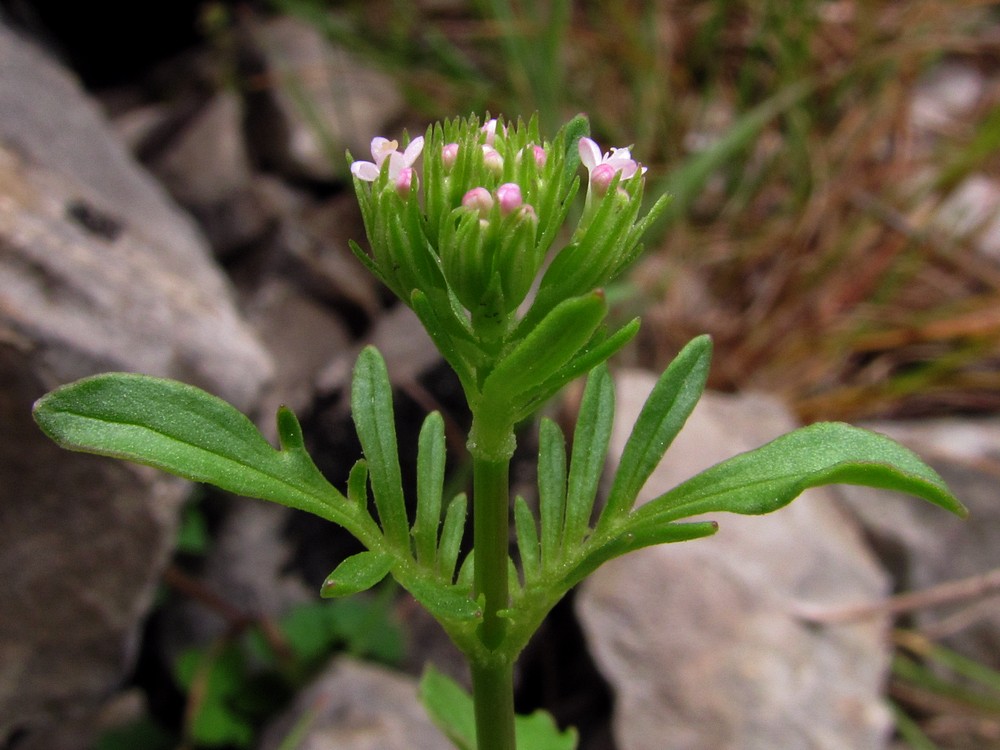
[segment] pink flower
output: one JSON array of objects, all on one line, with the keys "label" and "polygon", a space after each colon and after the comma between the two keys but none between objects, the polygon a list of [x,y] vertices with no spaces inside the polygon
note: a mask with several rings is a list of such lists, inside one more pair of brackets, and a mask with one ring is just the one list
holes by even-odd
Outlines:
[{"label": "pink flower", "polygon": [[373,182],[378,178],[383,164],[387,159],[389,160],[388,175],[390,181],[396,182],[404,170],[411,168],[423,149],[424,137],[418,137],[412,140],[403,152],[398,151],[398,141],[375,136],[371,143],[371,150],[374,162],[362,161],[354,161],[351,166],[351,171],[354,176],[364,181]]},{"label": "pink flower", "polygon": [[[482,126],[481,130],[485,135],[485,141],[486,145],[493,146],[495,140],[498,124],[498,120],[494,118],[488,121]],[[506,127],[502,127],[502,132],[506,133]]]},{"label": "pink flower", "polygon": [[578,142],[578,149],[581,161],[588,170],[591,182],[598,188],[603,187],[605,191],[616,173],[621,172],[621,179],[628,179],[637,173],[644,174],[646,169],[633,160],[629,148],[612,148],[610,152],[602,154],[596,142],[589,138],[585,137]]}]

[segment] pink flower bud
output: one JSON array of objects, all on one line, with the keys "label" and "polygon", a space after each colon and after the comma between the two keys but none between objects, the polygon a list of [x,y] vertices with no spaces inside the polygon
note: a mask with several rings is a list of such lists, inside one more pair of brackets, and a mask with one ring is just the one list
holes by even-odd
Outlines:
[{"label": "pink flower bud", "polygon": [[495,174],[500,174],[503,169],[503,158],[497,150],[491,146],[487,145],[483,145],[484,162],[486,167]]},{"label": "pink flower bud", "polygon": [[408,197],[411,191],[411,187],[416,179],[415,171],[412,167],[408,167],[401,170],[395,181],[395,187],[398,194],[404,199]]},{"label": "pink flower bud", "polygon": [[538,220],[538,216],[533,207],[529,204],[523,204],[518,210],[518,221],[531,221],[537,224]]},{"label": "pink flower bud", "polygon": [[590,173],[590,179],[591,187],[597,195],[602,195],[606,194],[618,170],[610,164],[606,163],[602,163],[595,166]]},{"label": "pink flower bud", "polygon": [[467,208],[478,211],[481,217],[485,218],[489,213],[492,208],[494,201],[492,196],[489,191],[482,187],[477,187],[467,192],[462,199],[462,205]]},{"label": "pink flower bud", "polygon": [[532,149],[536,164],[540,168],[544,167],[547,159],[547,154],[544,148],[535,144]]},{"label": "pink flower bud", "polygon": [[442,147],[442,162],[445,169],[450,170],[457,158],[459,148],[459,144],[455,143],[449,143]]},{"label": "pink flower bud", "polygon": [[504,183],[497,187],[495,192],[501,214],[507,216],[522,205],[523,199],[520,186],[515,183]]}]

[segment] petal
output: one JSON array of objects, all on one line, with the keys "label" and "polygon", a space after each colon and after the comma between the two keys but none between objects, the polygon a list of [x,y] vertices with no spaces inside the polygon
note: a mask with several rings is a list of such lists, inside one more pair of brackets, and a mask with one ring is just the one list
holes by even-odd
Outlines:
[{"label": "petal", "polygon": [[587,137],[582,137],[578,143],[578,150],[580,157],[582,163],[590,170],[602,162],[602,157],[600,149],[596,142]]},{"label": "petal", "polygon": [[420,136],[410,141],[403,154],[404,167],[407,168],[411,166],[419,156],[422,151],[424,143],[424,136]]},{"label": "petal", "polygon": [[390,181],[395,181],[403,170],[409,166],[405,162],[405,158],[403,154],[397,151],[392,151],[389,155],[388,177]]},{"label": "petal", "polygon": [[394,153],[398,146],[397,140],[390,140],[380,137],[375,137],[372,141],[372,152],[375,164],[380,166],[391,153]]},{"label": "petal", "polygon": [[366,161],[357,161],[352,163],[350,170],[353,175],[359,179],[364,181],[373,182],[379,177],[379,167],[374,163]]},{"label": "petal", "polygon": [[373,158],[377,161],[384,150],[386,144],[389,143],[388,139],[380,136],[376,136],[372,140],[370,145]]},{"label": "petal", "polygon": [[619,168],[623,179],[627,179],[633,176],[638,171],[638,166],[636,162],[632,160],[629,160]]}]

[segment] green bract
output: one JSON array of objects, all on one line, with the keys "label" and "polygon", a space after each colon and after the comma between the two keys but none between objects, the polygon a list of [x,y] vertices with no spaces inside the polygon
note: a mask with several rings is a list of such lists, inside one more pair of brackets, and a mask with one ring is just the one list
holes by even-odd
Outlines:
[{"label": "green bract", "polygon": [[[614,389],[605,362],[637,332],[638,320],[610,333],[603,329],[608,307],[600,288],[635,259],[642,233],[665,201],[641,218],[643,171],[626,148],[601,153],[580,116],[566,125],[551,142],[541,140],[536,124],[459,119],[435,125],[400,151],[395,141],[373,139],[372,162],[354,162],[352,171],[372,254],[352,245],[359,258],[414,310],[462,382],[473,418],[468,444],[473,466],[473,547],[462,557],[469,502],[464,492],[445,500],[445,427],[439,414],[428,415],[420,432],[415,490],[402,486],[389,377],[383,359],[373,347],[362,350],[354,371],[351,396],[353,418],[364,455],[350,472],[345,493],[329,485],[306,452],[298,421],[288,409],[278,411],[279,448],[272,447],[245,416],[214,396],[175,381],[121,373],[100,375],[61,387],[38,401],[33,414],[43,430],[64,447],[145,463],[189,479],[307,511],[343,526],[367,548],[343,561],[323,583],[322,596],[336,597],[361,592],[390,575],[437,619],[470,661],[474,700],[441,676],[430,672],[423,682],[423,697],[437,724],[462,748],[513,750],[518,741],[537,750],[570,750],[577,740],[540,714],[514,723],[512,665],[547,613],[569,589],[606,561],[645,546],[696,539],[716,532],[716,521],[689,518],[715,512],[758,514],[779,509],[808,487],[837,481],[905,491],[964,517],[965,510],[936,473],[910,451],[879,435],[841,424],[816,424],[721,463],[636,509],[637,496],[704,392],[713,347],[707,336],[693,339],[661,376],[630,433],[606,499],[599,496],[614,415]],[[509,462],[515,447],[514,426],[571,380],[589,372],[570,451],[560,427],[546,419],[540,425],[537,514],[521,496],[513,501],[514,545],[510,540]],[[587,195],[579,224],[560,234],[579,181],[580,161],[588,170]],[[423,151],[423,171],[414,166]]]}]

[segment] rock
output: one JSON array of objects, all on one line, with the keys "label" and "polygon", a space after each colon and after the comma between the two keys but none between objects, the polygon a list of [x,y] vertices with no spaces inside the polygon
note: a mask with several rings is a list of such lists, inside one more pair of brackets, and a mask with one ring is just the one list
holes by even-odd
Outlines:
[{"label": "rock", "polygon": [[414,679],[371,664],[362,663],[343,657],[335,660],[310,686],[300,693],[292,707],[265,731],[258,750],[278,750],[290,733],[300,726],[306,725],[305,735],[296,746],[300,750],[447,750],[453,747],[432,724],[417,697],[417,685]]},{"label": "rock", "polygon": [[251,32],[253,43],[263,57],[264,73],[271,85],[258,101],[249,121],[259,134],[254,144],[273,166],[293,176],[325,180],[347,175],[344,151],[349,149],[356,159],[370,158],[370,141],[373,136],[386,133],[387,126],[402,115],[405,101],[390,77],[365,65],[344,49],[329,43],[315,27],[290,16],[283,16],[255,24]]},{"label": "rock", "polygon": [[263,282],[246,304],[247,316],[275,357],[276,367],[275,378],[262,398],[261,415],[261,430],[272,439],[276,438],[275,414],[281,405],[287,406],[301,416],[312,404],[317,379],[326,366],[352,348],[350,337],[339,318],[330,310],[310,297],[293,284],[276,275]]},{"label": "rock", "polygon": [[[971,515],[965,522],[926,503],[915,502],[905,496],[885,491],[865,491],[846,486],[837,488],[866,529],[886,567],[897,576],[899,590],[914,591],[945,582],[982,574],[1000,566],[1000,508],[997,503],[997,478],[1000,473],[1000,420],[994,417],[973,419],[956,417],[908,422],[877,422],[865,426],[896,439],[919,453],[940,473],[956,495],[969,509]],[[948,645],[995,668],[1000,668],[1000,614],[995,605],[982,607],[994,600],[973,599],[945,607],[913,612],[914,624],[923,631],[946,637]]]},{"label": "rock", "polygon": [[19,36],[0,25],[0,209],[0,413],[0,485],[5,489],[0,511],[0,660],[0,744],[17,737],[19,750],[75,750],[87,747],[100,706],[131,668],[139,629],[172,546],[179,504],[190,492],[187,484],[148,469],[60,450],[43,436],[29,418],[32,402],[52,386],[103,370],[132,370],[182,379],[215,392],[246,411],[253,408],[273,366],[269,356],[236,312],[230,285],[211,261],[205,240],[147,173],[138,168],[73,78]]},{"label": "rock", "polygon": [[974,247],[985,256],[1000,261],[1000,186],[995,179],[984,174],[972,173],[951,191],[941,204],[934,218],[935,223],[951,236],[971,241]]},{"label": "rock", "polygon": [[[816,629],[792,614],[797,602],[836,604],[884,595],[888,583],[851,522],[824,491],[811,490],[786,509],[766,517],[721,516],[719,534],[707,539],[646,549],[608,563],[582,584],[575,603],[596,663],[615,692],[614,732],[618,750],[675,750],[884,748],[891,721],[880,694],[888,663],[884,621]],[[770,440],[796,426],[781,403],[759,396],[730,397],[707,393],[643,491],[641,501],[660,494],[702,468]],[[626,372],[618,379],[618,412],[610,455],[619,455],[638,411],[655,381],[649,374]]]},{"label": "rock", "polygon": [[254,175],[243,132],[244,110],[242,101],[235,92],[222,91],[206,102],[185,124],[169,144],[162,149],[149,165],[177,201],[196,217],[217,254],[224,256],[258,238],[277,217],[264,193],[255,189]]}]

